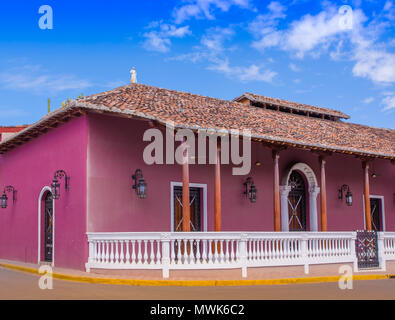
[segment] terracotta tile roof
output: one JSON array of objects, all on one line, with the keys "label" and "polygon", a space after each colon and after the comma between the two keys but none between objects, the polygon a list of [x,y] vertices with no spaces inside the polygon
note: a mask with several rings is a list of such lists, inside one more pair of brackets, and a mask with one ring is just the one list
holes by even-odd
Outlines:
[{"label": "terracotta tile roof", "polygon": [[254,137],[279,142],[285,142],[298,145],[315,146],[332,150],[340,150],[355,151],[367,154],[384,155],[395,157],[395,130],[374,128],[366,126],[336,121],[332,121],[313,118],[248,106],[241,103],[222,100],[193,94],[158,88],[140,84],[133,84],[102,93],[89,96],[79,102],[100,106],[111,109],[130,110],[143,117],[158,120],[159,122],[174,121],[175,125],[180,127],[203,128],[250,130]]},{"label": "terracotta tile roof", "polygon": [[93,95],[71,102],[65,107],[52,112],[35,124],[19,133],[15,137],[0,144],[0,153],[4,153],[35,135],[43,128],[50,127],[64,117],[70,117],[71,113],[82,112],[103,112],[154,120],[162,124],[172,121],[175,127],[181,128],[227,130],[250,130],[253,139],[260,141],[316,150],[338,152],[391,159],[395,159],[395,130],[375,128],[356,124],[326,120],[260,108],[256,108],[237,102],[229,101],[138,84],[131,84],[116,89]]},{"label": "terracotta tile roof", "polygon": [[244,99],[247,99],[253,102],[257,102],[265,104],[269,104],[282,107],[285,107],[293,110],[309,112],[318,114],[323,115],[333,116],[339,118],[349,119],[350,117],[342,112],[336,110],[309,105],[300,103],[293,102],[281,99],[268,97],[251,93],[245,93],[239,97],[234,99],[234,101],[240,101]]}]

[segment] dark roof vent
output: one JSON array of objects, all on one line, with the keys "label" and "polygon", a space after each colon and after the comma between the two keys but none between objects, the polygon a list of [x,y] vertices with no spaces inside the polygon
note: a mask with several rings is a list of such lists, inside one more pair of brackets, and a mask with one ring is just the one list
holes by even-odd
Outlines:
[{"label": "dark roof vent", "polygon": [[328,120],[337,121],[341,119],[349,119],[350,117],[340,111],[315,106],[292,102],[286,100],[267,97],[250,93],[245,93],[239,97],[235,98],[233,101],[251,105],[257,107],[283,112],[305,116],[310,117],[319,118]]}]

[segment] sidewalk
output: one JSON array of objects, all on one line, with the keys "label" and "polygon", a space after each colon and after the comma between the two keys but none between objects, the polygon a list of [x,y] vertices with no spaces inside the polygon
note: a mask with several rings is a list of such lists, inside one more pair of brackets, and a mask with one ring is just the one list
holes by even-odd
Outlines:
[{"label": "sidewalk", "polygon": [[[350,264],[333,264],[329,265],[311,265],[309,274],[305,274],[302,266],[280,267],[248,268],[248,278],[241,278],[241,269],[227,270],[170,270],[170,278],[162,279],[162,270],[93,270],[89,273],[82,271],[55,267],[53,270],[53,277],[57,279],[90,283],[114,284],[152,286],[221,286],[268,285],[298,283],[331,282],[338,281],[340,276],[345,275],[339,272],[339,267],[343,265],[348,265],[353,266]],[[395,261],[387,261],[386,271],[374,270],[359,272],[353,274],[353,279],[358,280],[371,280],[386,279],[391,276],[395,276]],[[0,267],[37,274],[39,266],[36,264],[32,264],[6,260],[0,260]]]}]

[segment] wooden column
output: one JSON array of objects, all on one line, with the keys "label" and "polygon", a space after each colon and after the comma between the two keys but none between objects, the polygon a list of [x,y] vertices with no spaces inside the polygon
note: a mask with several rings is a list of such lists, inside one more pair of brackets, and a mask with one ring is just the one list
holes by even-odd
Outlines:
[{"label": "wooden column", "polygon": [[220,168],[221,154],[221,150],[219,141],[217,141],[216,163],[215,165],[214,188],[214,231],[221,231],[221,175]]},{"label": "wooden column", "polygon": [[272,150],[272,154],[274,167],[274,177],[273,192],[274,214],[274,231],[281,231],[281,222],[280,201],[280,190],[279,183],[280,185],[279,176],[279,150]]},{"label": "wooden column", "polygon": [[365,224],[366,230],[372,230],[371,215],[370,196],[369,175],[369,165],[368,161],[364,160],[362,163],[362,167],[364,172],[364,196],[365,216]]},{"label": "wooden column", "polygon": [[320,168],[320,197],[321,217],[321,231],[326,233],[327,229],[327,205],[326,184],[326,169],[325,171],[326,160],[324,156],[320,156],[319,158]]},{"label": "wooden column", "polygon": [[184,145],[183,157],[182,172],[182,205],[183,227],[183,231],[185,232],[189,232],[190,230],[190,203],[189,180],[189,170],[188,151],[187,146],[185,141],[185,139],[183,143]]}]

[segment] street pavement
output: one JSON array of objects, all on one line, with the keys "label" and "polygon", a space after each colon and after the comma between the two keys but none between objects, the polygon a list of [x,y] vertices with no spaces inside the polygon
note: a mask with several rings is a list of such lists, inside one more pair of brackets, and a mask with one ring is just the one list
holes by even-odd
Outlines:
[{"label": "street pavement", "polygon": [[379,299],[395,300],[395,279],[353,281],[353,289],[341,290],[337,282],[325,283],[257,286],[233,286],[201,287],[143,286],[115,285],[91,284],[53,279],[53,290],[39,288],[39,276],[32,274],[0,268],[0,300],[9,299],[15,300],[26,299],[48,299],[52,300],[63,299],[116,299],[147,300],[229,300],[296,299],[366,299],[370,300]]}]

